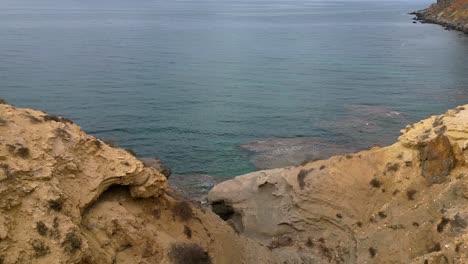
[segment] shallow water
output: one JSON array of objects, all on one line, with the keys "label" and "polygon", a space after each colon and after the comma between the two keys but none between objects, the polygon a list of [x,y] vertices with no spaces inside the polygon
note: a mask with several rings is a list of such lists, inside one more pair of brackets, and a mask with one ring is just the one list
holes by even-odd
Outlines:
[{"label": "shallow water", "polygon": [[252,152],[241,149],[240,144],[271,138],[318,138],[335,146],[363,148],[375,144],[390,144],[398,135],[398,131],[406,124],[468,102],[468,38],[453,31],[446,31],[437,25],[413,24],[408,12],[427,6],[431,1],[392,2],[384,1],[263,1],[202,0],[194,1],[59,1],[49,1],[5,0],[0,2],[0,96],[21,107],[32,107],[67,116],[81,125],[85,131],[104,139],[111,139],[122,147],[131,148],[140,156],[158,156],[177,174],[202,174],[232,176],[256,170]]}]

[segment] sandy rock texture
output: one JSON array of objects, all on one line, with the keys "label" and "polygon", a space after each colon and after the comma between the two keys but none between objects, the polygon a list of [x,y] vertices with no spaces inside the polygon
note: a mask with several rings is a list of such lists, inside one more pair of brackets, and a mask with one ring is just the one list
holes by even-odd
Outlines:
[{"label": "sandy rock texture", "polygon": [[85,133],[68,119],[29,109],[20,109],[0,102],[0,264],[24,264],[35,263],[60,264],[64,263],[99,264],[114,263],[143,264],[166,263],[278,263],[269,249],[252,240],[240,237],[230,226],[213,213],[184,199],[167,187],[167,177],[170,173],[166,168],[159,166],[146,166],[128,151],[114,147]]},{"label": "sandy rock texture", "polygon": [[326,160],[313,161],[303,165],[255,172],[216,185],[207,195],[213,210],[245,237],[251,238],[268,247],[278,256],[282,263],[412,263],[416,264],[468,263],[468,104],[406,127],[395,144],[382,148],[377,147],[353,154],[334,156]]},{"label": "sandy rock texture", "polygon": [[431,6],[426,9],[411,13],[417,16],[415,18],[424,22],[439,24],[444,26],[448,29],[454,29],[468,33],[468,0],[437,0],[437,3],[432,4]]}]

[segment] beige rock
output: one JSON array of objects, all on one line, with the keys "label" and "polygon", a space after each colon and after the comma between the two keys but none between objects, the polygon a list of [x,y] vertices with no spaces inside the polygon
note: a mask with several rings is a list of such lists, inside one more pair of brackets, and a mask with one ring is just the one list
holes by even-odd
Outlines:
[{"label": "beige rock", "polygon": [[212,213],[190,202],[183,202],[182,198],[167,187],[167,178],[156,169],[145,165],[125,150],[113,147],[85,133],[76,125],[67,119],[28,109],[20,109],[0,103],[0,117],[2,121],[0,128],[0,264],[34,264],[38,263],[57,264],[73,263],[88,264],[124,263],[135,264],[173,263],[174,248],[180,250],[176,245],[183,243],[193,243],[184,249],[199,248],[198,255],[191,255],[192,260],[201,256],[206,258],[205,250],[213,263],[258,263],[259,259],[268,263],[279,263],[278,258],[267,248],[252,240],[239,237],[233,229]]},{"label": "beige rock", "polygon": [[273,253],[288,256],[294,260],[299,254],[302,263],[427,263],[468,263],[468,256],[461,245],[468,245],[466,225],[468,214],[467,186],[468,182],[468,169],[466,165],[466,150],[463,146],[468,139],[468,105],[407,127],[397,143],[390,146],[308,163],[306,165],[254,172],[216,185],[208,196],[214,210],[246,237],[250,237],[271,248]]}]

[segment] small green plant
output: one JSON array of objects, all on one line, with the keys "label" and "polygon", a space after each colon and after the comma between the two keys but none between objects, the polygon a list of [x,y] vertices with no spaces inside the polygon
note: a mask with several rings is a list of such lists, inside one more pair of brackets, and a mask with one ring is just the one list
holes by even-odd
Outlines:
[{"label": "small green plant", "polygon": [[0,98],[0,104],[7,104],[7,103],[4,99]]},{"label": "small green plant", "polygon": [[170,259],[176,264],[211,264],[212,262],[211,258],[208,253],[200,246],[194,243],[176,243],[171,246],[168,254]]}]

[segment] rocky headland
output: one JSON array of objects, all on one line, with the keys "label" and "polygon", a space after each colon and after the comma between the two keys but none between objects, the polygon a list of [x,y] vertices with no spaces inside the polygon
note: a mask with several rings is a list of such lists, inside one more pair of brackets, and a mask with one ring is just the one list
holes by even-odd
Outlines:
[{"label": "rocky headland", "polygon": [[411,13],[417,17],[415,19],[420,21],[424,23],[431,23],[438,24],[443,26],[447,29],[453,29],[468,33],[468,0],[437,0],[437,3],[432,4],[431,6],[425,9]]},{"label": "rocky headland", "polygon": [[300,165],[255,172],[226,181],[215,186],[208,196],[211,208],[190,201],[168,186],[170,171],[155,160],[140,161],[129,151],[115,147],[83,132],[78,125],[65,118],[30,109],[22,109],[3,103],[0,107],[0,264],[47,263],[117,264],[192,263],[260,263],[421,263],[468,263],[468,105],[459,107],[439,116],[434,116],[405,128],[397,143],[387,147],[378,147],[352,154],[334,156],[325,160],[307,162]]}]

